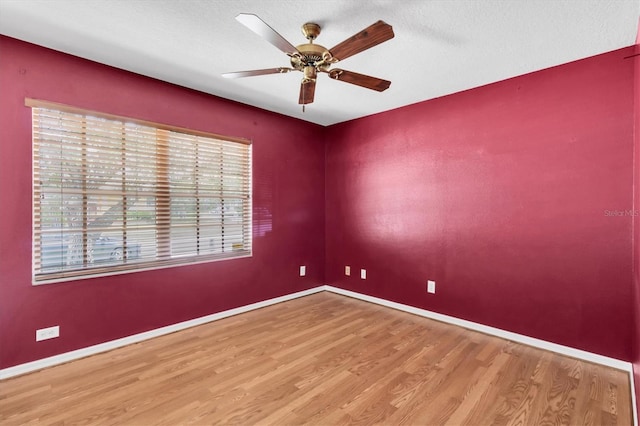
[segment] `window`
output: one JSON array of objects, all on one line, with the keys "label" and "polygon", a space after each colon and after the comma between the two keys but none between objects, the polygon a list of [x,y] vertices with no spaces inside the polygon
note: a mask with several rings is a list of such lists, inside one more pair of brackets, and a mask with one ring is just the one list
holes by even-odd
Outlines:
[{"label": "window", "polygon": [[251,145],[249,141],[225,137],[76,109],[60,105],[27,99],[26,105],[32,107],[33,125],[33,182],[34,204],[33,267],[35,283],[58,281],[82,277],[161,267],[251,255]]}]

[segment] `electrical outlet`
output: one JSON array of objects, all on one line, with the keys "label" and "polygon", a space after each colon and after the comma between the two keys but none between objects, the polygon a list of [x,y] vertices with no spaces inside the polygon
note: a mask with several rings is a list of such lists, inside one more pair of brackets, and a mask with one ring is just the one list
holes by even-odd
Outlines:
[{"label": "electrical outlet", "polygon": [[427,292],[433,294],[437,293],[436,292],[436,285],[435,281],[429,280],[428,279],[427,286]]},{"label": "electrical outlet", "polygon": [[365,269],[361,269],[361,279],[364,279],[362,280],[366,279],[366,271]]},{"label": "electrical outlet", "polygon": [[345,274],[346,276],[350,276],[351,273],[350,266],[345,266]]},{"label": "electrical outlet", "polygon": [[45,340],[59,337],[60,330],[60,326],[52,326],[54,327],[50,327],[36,330],[36,341],[41,341]]},{"label": "electrical outlet", "polygon": [[300,276],[305,276],[306,274],[306,266],[300,266],[299,272]]}]

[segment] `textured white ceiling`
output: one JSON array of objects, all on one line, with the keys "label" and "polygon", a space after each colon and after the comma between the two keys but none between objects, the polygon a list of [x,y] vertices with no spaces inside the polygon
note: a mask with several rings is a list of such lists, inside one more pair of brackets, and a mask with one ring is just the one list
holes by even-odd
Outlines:
[{"label": "textured white ceiling", "polygon": [[[276,0],[0,0],[0,33],[106,64],[258,107],[324,125],[340,122],[449,94],[631,45],[635,43],[640,13],[640,0]],[[390,80],[393,84],[387,91],[380,93],[330,79],[326,74],[319,75],[314,104],[308,105],[304,114],[297,103],[301,73],[270,75],[231,80],[220,77],[225,72],[288,66],[288,57],[235,20],[237,13],[255,13],[294,45],[306,42],[299,29],[304,22],[316,22],[323,27],[317,43],[330,48],[381,18],[393,26],[396,38],[340,62],[340,68]]]}]

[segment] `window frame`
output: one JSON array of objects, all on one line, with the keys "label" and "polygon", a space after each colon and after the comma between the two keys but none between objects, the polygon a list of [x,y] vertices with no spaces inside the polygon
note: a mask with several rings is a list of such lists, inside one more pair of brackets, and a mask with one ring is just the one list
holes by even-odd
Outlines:
[{"label": "window frame", "polygon": [[[252,257],[253,252],[252,199],[253,186],[252,177],[252,141],[244,138],[227,136],[149,121],[95,111],[47,101],[25,98],[25,106],[32,109],[32,279],[32,285],[37,285],[160,269],[226,260]],[[38,228],[43,206],[39,201],[42,188],[35,179],[40,176],[41,169],[39,153],[42,141],[36,133],[35,108],[51,110],[117,122],[123,126],[130,124],[156,129],[155,143],[156,147],[154,174],[164,166],[169,167],[171,159],[158,163],[158,147],[166,142],[163,149],[168,151],[172,148],[168,141],[160,141],[162,133],[170,140],[171,135],[195,137],[195,147],[200,146],[198,137],[214,139],[220,145],[221,152],[228,153],[223,147],[227,142],[246,146],[241,162],[242,174],[240,178],[242,189],[240,197],[241,210],[240,233],[242,240],[242,247],[238,249],[234,243],[231,251],[225,250],[224,245],[221,252],[213,253],[201,253],[198,245],[197,254],[173,255],[164,248],[163,255],[156,254],[154,260],[128,261],[125,254],[122,264],[89,266],[87,246],[89,230],[84,223],[82,229],[82,264],[76,268],[68,269],[61,268],[53,272],[42,271],[42,227]],[[159,245],[168,244],[167,237],[171,232],[172,227],[167,207],[176,197],[170,191],[158,199],[159,190],[155,189],[153,233],[154,247],[157,254]],[[129,210],[126,205],[127,195],[123,193],[122,218],[123,224],[120,228],[125,236],[128,231],[126,219]],[[82,213],[85,217],[88,213],[87,199],[91,194],[84,186],[83,192]],[[199,200],[200,183],[196,183],[192,193],[195,199]],[[199,234],[201,214],[198,210],[195,214]],[[157,212],[162,202],[165,206],[162,214]],[[224,230],[224,220],[225,214],[224,209],[220,212]],[[224,185],[222,175],[217,182],[222,188]],[[89,179],[89,175],[83,173],[83,183]],[[75,231],[67,228],[62,228],[69,234]],[[126,248],[126,241],[123,237],[122,245]],[[178,149],[185,148],[177,142]],[[124,159],[120,167],[125,168]],[[157,175],[154,182],[159,183]],[[221,201],[226,198],[221,194]],[[166,170],[161,174],[168,174]]]}]

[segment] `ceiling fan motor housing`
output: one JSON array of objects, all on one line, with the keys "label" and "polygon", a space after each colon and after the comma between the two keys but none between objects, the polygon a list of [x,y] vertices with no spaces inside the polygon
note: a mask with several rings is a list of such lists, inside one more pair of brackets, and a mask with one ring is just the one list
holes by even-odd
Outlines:
[{"label": "ceiling fan motor housing", "polygon": [[308,43],[296,46],[296,48],[300,54],[300,55],[295,54],[291,56],[291,66],[297,70],[303,71],[305,67],[312,66],[319,72],[326,72],[329,68],[331,64],[323,59],[329,55],[329,53],[327,49],[321,45]]},{"label": "ceiling fan motor housing", "polygon": [[307,80],[315,79],[317,72],[326,72],[329,68],[331,64],[326,59],[330,57],[328,49],[323,46],[312,43],[317,38],[321,31],[321,27],[315,23],[304,23],[301,28],[302,32],[309,43],[299,45],[295,47],[299,53],[291,56],[291,63],[292,67],[304,73]]}]

